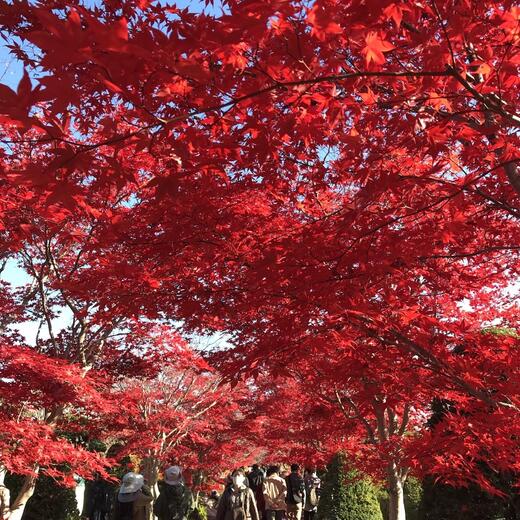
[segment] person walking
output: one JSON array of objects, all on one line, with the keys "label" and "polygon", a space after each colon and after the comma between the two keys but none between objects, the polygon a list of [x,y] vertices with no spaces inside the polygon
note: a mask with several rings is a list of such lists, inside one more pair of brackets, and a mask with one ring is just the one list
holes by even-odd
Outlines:
[{"label": "person walking", "polygon": [[302,518],[303,505],[305,502],[305,486],[304,481],[299,471],[300,469],[298,464],[291,464],[291,473],[286,477],[287,489],[287,516],[288,520],[301,520]]},{"label": "person walking", "polygon": [[270,466],[267,472],[266,478],[263,483],[263,495],[265,503],[265,520],[283,520],[284,518],[287,507],[286,505],[287,489],[286,481],[280,476],[280,470],[278,466]]},{"label": "person walking", "polygon": [[114,500],[113,499],[115,485],[112,483],[104,479],[98,474],[95,480],[87,482],[85,488],[85,495],[82,515],[81,518],[88,520],[109,520],[112,510]]},{"label": "person walking", "polygon": [[251,471],[248,473],[247,477],[249,482],[249,486],[255,494],[258,490],[262,491],[262,485],[265,477],[264,472],[260,468],[258,464],[254,464]]},{"label": "person walking", "polygon": [[304,515],[304,520],[315,520],[317,511],[320,493],[321,481],[315,469],[307,469],[304,473],[305,494]]},{"label": "person walking", "polygon": [[265,504],[263,494],[263,483],[265,478],[265,474],[258,464],[254,464],[251,471],[247,474],[250,489],[253,491],[257,503],[257,507],[261,518],[264,518],[265,514]]},{"label": "person walking", "polygon": [[114,506],[114,513],[113,520],[149,520],[151,505],[153,498],[150,491],[144,484],[144,476],[134,472],[129,472],[123,476],[122,483],[117,493]]},{"label": "person walking", "polygon": [[244,470],[240,469],[232,472],[232,481],[231,485],[227,487],[220,499],[217,511],[216,520],[260,520],[255,497],[252,490],[246,486],[246,476]]},{"label": "person walking", "polygon": [[164,476],[164,481],[160,488],[160,493],[153,507],[154,514],[160,520],[187,520],[190,513],[194,508],[192,492],[185,484],[182,475],[182,469],[178,466],[172,466],[166,469]]}]

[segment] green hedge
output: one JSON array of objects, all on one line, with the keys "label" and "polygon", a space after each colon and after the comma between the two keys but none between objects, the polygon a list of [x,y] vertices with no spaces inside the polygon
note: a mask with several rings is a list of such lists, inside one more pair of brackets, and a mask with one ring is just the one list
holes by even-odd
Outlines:
[{"label": "green hedge", "polygon": [[404,497],[406,514],[407,520],[419,520],[419,513],[423,492],[421,481],[414,477],[408,477],[404,486]]},{"label": "green hedge", "polygon": [[329,465],[323,480],[321,496],[318,508],[318,519],[323,520],[384,520],[378,500],[376,487],[367,479],[360,479],[354,470],[346,468],[346,458],[341,454],[337,454]]}]

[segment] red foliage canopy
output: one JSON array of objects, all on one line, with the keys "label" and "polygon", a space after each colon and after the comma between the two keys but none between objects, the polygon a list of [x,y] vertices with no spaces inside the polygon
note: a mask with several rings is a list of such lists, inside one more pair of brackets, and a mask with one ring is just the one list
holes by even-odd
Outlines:
[{"label": "red foliage canopy", "polygon": [[[519,396],[518,338],[481,333],[491,325],[516,329],[519,234],[520,175],[518,169],[519,119],[518,39],[519,9],[509,0],[422,2],[318,0],[311,4],[294,0],[228,0],[219,16],[151,3],[120,0],[89,8],[67,1],[35,6],[28,2],[1,2],[0,22],[15,54],[28,70],[16,91],[1,87],[4,251],[17,252],[37,229],[48,244],[75,220],[78,230],[68,235],[75,251],[86,248],[88,259],[78,271],[71,255],[71,280],[55,278],[58,289],[101,302],[92,312],[106,319],[147,316],[181,319],[188,330],[227,330],[237,347],[225,355],[229,373],[257,375],[267,368],[276,376],[302,358],[306,374],[326,352],[332,361],[322,377],[334,383],[339,371],[348,366],[360,383],[367,374],[376,379],[379,398],[389,399],[397,384],[413,397],[413,381],[421,381],[420,405],[428,407],[422,394],[452,400],[456,411],[447,427],[424,437],[415,460],[449,432],[460,437],[430,469],[459,471],[461,451],[475,459],[490,452],[490,443],[470,440],[493,429],[497,439],[490,459],[519,468],[510,455],[519,439],[506,425],[518,424]],[[21,206],[34,212],[20,217]]]}]

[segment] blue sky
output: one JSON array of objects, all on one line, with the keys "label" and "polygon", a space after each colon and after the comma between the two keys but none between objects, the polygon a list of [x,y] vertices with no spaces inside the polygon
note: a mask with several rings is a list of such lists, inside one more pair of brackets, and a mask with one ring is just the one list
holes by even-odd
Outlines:
[{"label": "blue sky", "polygon": [[[192,335],[187,338],[193,347],[203,351],[217,347],[221,348],[229,348],[230,344],[228,335],[224,333],[205,334]],[[7,263],[4,270],[1,275],[0,279],[7,281],[15,287],[19,287],[31,282],[31,278],[27,275],[25,271],[18,266],[15,259],[10,259]],[[39,321],[25,321],[27,322],[18,323],[13,328],[17,330],[25,339],[29,345],[35,345],[39,325]],[[52,322],[53,330],[56,332],[69,326],[73,317],[70,308],[62,307],[59,314]],[[40,337],[47,340],[48,334],[45,325],[40,332]],[[181,325],[180,321],[177,325]]]},{"label": "blue sky", "polygon": [[[15,259],[10,259],[7,263],[3,272],[0,278],[8,282],[14,287],[19,287],[31,282],[31,279],[24,270],[19,267]],[[15,329],[22,334],[30,345],[34,345],[36,336],[38,329],[38,322],[34,321],[28,321],[16,324]],[[56,330],[60,330],[69,324],[72,317],[72,315],[69,309],[63,308],[60,313],[60,315],[53,320],[53,328]],[[46,338],[47,336],[44,329],[42,336],[42,338]]]},{"label": "blue sky", "polygon": [[0,82],[7,85],[15,90],[21,78],[23,71],[21,64],[9,54],[8,50],[5,45],[3,40],[0,49]]}]

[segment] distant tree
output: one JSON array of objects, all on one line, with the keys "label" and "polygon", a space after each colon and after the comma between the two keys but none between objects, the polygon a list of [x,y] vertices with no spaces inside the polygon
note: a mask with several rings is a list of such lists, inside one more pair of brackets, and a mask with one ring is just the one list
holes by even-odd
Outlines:
[{"label": "distant tree", "polygon": [[[224,384],[220,375],[196,352],[186,343],[180,340],[177,335],[165,328],[160,331],[158,341],[164,344],[161,360],[161,372],[154,378],[128,378],[114,387],[113,396],[117,400],[126,403],[125,414],[117,410],[112,414],[107,414],[103,423],[105,435],[109,432],[123,446],[120,455],[133,455],[139,458],[139,469],[154,492],[158,491],[156,487],[161,469],[175,462],[197,474],[205,471],[217,474],[230,465],[242,463],[242,459],[233,461],[234,454],[242,455],[242,451],[235,442],[242,432],[233,425],[240,418],[239,399],[245,399],[246,393],[244,385],[237,386],[232,393],[229,386]],[[200,488],[200,476],[193,484]]]}]

